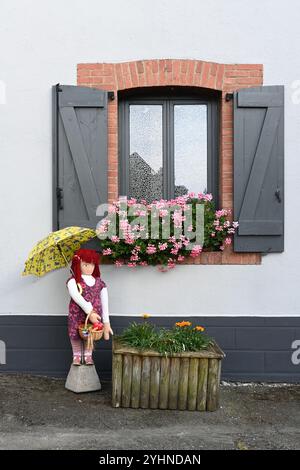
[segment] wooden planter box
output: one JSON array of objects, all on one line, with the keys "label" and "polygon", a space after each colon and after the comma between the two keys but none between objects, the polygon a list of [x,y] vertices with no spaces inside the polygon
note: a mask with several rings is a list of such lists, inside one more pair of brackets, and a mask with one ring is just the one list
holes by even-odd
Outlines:
[{"label": "wooden planter box", "polygon": [[112,407],[119,407],[184,410],[213,411],[219,407],[219,388],[221,369],[221,362],[225,355],[216,342],[206,350],[195,352],[186,352],[165,356],[153,350],[142,351],[128,346],[123,346],[117,336],[113,336],[112,383]]}]

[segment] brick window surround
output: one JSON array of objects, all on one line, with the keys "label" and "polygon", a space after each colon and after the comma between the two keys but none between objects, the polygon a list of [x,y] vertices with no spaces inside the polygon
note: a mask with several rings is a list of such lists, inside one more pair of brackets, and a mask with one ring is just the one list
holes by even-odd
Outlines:
[{"label": "brick window surround", "polygon": [[[219,172],[220,206],[229,209],[233,209],[233,119],[232,100],[225,101],[225,94],[243,88],[261,86],[263,82],[263,64],[223,64],[198,60],[176,59],[160,59],[156,60],[144,60],[116,63],[82,63],[77,65],[77,85],[114,91],[115,99],[108,102],[108,202],[118,199],[118,91],[122,90],[142,87],[169,86],[187,86],[206,88],[220,91],[222,96],[220,107],[220,139]],[[216,252],[203,252],[196,258],[188,258],[177,264],[261,264],[261,253],[234,253],[232,244],[225,247],[224,251]],[[100,262],[107,263],[107,259],[104,256]]]}]

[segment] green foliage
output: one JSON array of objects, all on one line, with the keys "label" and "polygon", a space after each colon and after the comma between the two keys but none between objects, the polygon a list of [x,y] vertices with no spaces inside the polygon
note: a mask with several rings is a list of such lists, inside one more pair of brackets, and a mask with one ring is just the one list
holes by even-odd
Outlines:
[{"label": "green foliage", "polygon": [[151,349],[163,354],[181,353],[187,351],[197,351],[205,349],[214,341],[202,331],[198,331],[190,322],[183,322],[188,324],[184,326],[177,326],[176,324],[170,329],[165,328],[163,327],[157,328],[147,320],[141,323],[132,322],[123,332],[119,337],[122,344],[142,350]]}]

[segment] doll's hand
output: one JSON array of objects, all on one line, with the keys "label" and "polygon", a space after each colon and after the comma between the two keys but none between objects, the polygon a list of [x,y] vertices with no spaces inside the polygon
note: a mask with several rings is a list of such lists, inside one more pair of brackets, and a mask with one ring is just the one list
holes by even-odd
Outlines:
[{"label": "doll's hand", "polygon": [[103,331],[104,331],[103,336],[105,340],[109,340],[109,334],[113,335],[113,330],[112,330],[109,322],[105,322],[104,324]]},{"label": "doll's hand", "polygon": [[95,310],[93,310],[89,317],[89,321],[93,324],[98,322],[102,320],[101,319],[100,314],[99,316]]}]

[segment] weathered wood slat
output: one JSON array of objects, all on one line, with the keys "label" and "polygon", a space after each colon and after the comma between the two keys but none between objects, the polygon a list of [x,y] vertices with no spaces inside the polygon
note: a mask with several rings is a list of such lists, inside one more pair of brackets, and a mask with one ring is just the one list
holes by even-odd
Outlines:
[{"label": "weathered wood slat", "polygon": [[120,354],[113,354],[112,365],[112,404],[113,407],[120,407],[121,405],[122,380],[122,370],[123,356]]},{"label": "weathered wood slat", "polygon": [[183,410],[187,409],[187,398],[188,390],[189,368],[189,362],[190,362],[189,358],[182,358],[180,361],[179,381],[178,396],[178,408],[179,410]]},{"label": "weathered wood slat", "polygon": [[207,411],[214,411],[217,409],[218,405],[218,400],[219,380],[218,382],[219,376],[219,361],[216,359],[209,359],[208,370],[208,374],[207,397]]},{"label": "weathered wood slat", "polygon": [[159,401],[159,408],[162,409],[167,409],[168,405],[169,386],[170,368],[170,363],[171,359],[167,357],[161,357],[160,380]]},{"label": "weathered wood slat", "polygon": [[[171,354],[168,355],[168,357],[191,357],[208,358],[206,357],[213,358],[222,358],[225,356],[223,352],[216,343],[214,343],[208,347],[208,349],[197,351],[186,352]],[[141,350],[128,346],[123,345],[118,338],[114,339],[115,345],[114,352],[121,354],[138,354],[142,356],[162,356],[162,354],[156,351],[152,350]]]},{"label": "weathered wood slat", "polygon": [[170,369],[169,394],[169,399],[168,408],[171,409],[177,409],[178,391],[179,381],[180,359],[177,357],[173,357],[171,358]]},{"label": "weathered wood slat", "polygon": [[141,375],[141,364],[142,366],[141,356],[135,355],[134,357],[133,355],[132,368],[132,375],[131,396],[131,407],[134,408],[138,408],[140,404],[140,397]]},{"label": "weathered wood slat", "polygon": [[197,410],[200,411],[206,411],[207,389],[208,365],[208,359],[206,358],[201,358],[200,360],[199,358],[198,380],[197,401]]},{"label": "weathered wood slat", "polygon": [[141,379],[140,400],[140,407],[143,408],[148,408],[149,406],[149,402],[150,382],[151,362],[150,357],[148,357],[144,356],[143,358],[142,356],[142,368]]},{"label": "weathered wood slat", "polygon": [[198,377],[198,373],[199,359],[197,358],[191,358],[190,361],[189,369],[188,386],[188,410],[192,411],[196,409],[197,399],[197,393]]},{"label": "weathered wood slat", "polygon": [[159,408],[158,407],[159,401],[159,392],[160,370],[160,358],[158,357],[152,357],[151,360],[151,364],[150,385],[150,408],[155,409]]},{"label": "weathered wood slat", "polygon": [[130,355],[124,355],[123,360],[123,368],[122,389],[122,407],[130,407],[131,388],[132,374],[132,356]]}]

